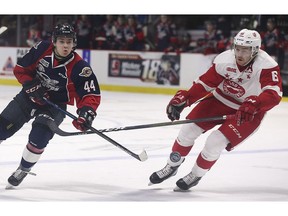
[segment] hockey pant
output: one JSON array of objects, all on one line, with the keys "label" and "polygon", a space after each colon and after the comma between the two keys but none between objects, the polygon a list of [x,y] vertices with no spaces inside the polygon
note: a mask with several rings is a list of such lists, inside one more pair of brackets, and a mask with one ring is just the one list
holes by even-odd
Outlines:
[{"label": "hockey pant", "polygon": [[[202,134],[210,130],[216,126],[220,126],[216,130],[212,131],[206,139],[204,147],[198,156],[195,165],[192,170],[197,176],[201,177],[212,167],[220,156],[223,150],[231,151],[238,145],[255,132],[256,132],[263,118],[265,113],[257,113],[252,122],[247,122],[237,127],[236,119],[231,119],[227,120],[203,122],[195,124],[186,124],[182,126],[172,148],[172,151],[177,151],[184,157],[190,153],[196,139]],[[229,107],[220,102],[215,98],[214,97],[203,101],[196,105],[186,118],[189,119],[205,118],[226,115],[235,114],[236,110]]]},{"label": "hockey pant", "polygon": [[[50,130],[46,124],[47,121],[53,121],[59,126],[62,122],[65,116],[63,113],[52,107],[48,106],[39,106],[35,104],[27,97],[25,93],[21,91],[5,108],[0,115],[0,140],[5,140],[10,137],[14,135],[17,131],[23,127],[23,125],[33,119],[32,128],[29,134],[28,144],[25,147],[21,161],[21,166],[26,169],[30,169],[39,159],[45,148],[53,137],[54,133]],[[59,105],[62,109],[66,109],[66,105]]]}]

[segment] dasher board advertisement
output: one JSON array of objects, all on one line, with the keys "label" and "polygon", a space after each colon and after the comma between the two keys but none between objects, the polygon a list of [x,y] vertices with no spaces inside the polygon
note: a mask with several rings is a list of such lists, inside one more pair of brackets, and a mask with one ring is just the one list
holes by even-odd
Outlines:
[{"label": "dasher board advertisement", "polygon": [[138,79],[144,82],[151,82],[156,83],[160,85],[174,85],[179,86],[180,74],[180,55],[176,55],[164,54],[159,53],[157,57],[153,56],[153,58],[150,57],[149,53],[137,54],[129,54],[113,53],[109,54],[108,75],[109,77],[126,78],[131,78]]}]

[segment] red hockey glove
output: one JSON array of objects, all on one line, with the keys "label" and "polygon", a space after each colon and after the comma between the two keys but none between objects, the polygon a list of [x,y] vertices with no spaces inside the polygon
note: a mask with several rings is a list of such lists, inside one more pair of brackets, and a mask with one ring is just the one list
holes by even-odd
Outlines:
[{"label": "red hockey glove", "polygon": [[171,100],[167,106],[166,111],[168,118],[172,121],[181,119],[180,118],[180,114],[183,110],[184,108],[188,106],[188,91],[184,90],[179,90]]},{"label": "red hockey glove", "polygon": [[31,101],[41,106],[46,104],[45,100],[43,100],[43,97],[49,98],[48,93],[47,93],[45,88],[42,86],[41,81],[37,78],[34,79],[30,81],[28,81],[23,84],[23,89],[28,96]]},{"label": "red hockey glove", "polygon": [[96,113],[91,107],[85,106],[77,110],[77,114],[79,115],[77,119],[75,120],[73,120],[72,124],[73,124],[75,128],[81,131],[85,131],[89,129],[91,127],[92,123],[95,118],[97,114]]},{"label": "red hockey glove", "polygon": [[247,122],[251,121],[254,119],[254,115],[257,113],[260,102],[257,96],[251,96],[247,97],[237,111],[236,114],[237,125],[239,126],[244,123]]}]

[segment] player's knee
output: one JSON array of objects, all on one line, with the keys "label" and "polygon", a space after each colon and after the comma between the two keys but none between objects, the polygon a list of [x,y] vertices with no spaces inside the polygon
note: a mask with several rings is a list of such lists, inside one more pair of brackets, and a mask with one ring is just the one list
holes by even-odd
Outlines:
[{"label": "player's knee", "polygon": [[196,125],[197,124],[191,123],[193,124],[187,124],[183,125],[178,135],[177,140],[181,146],[192,146],[194,143],[195,139],[201,135],[204,131],[203,129]]},{"label": "player's knee", "polygon": [[53,134],[54,135],[48,127],[48,126],[43,125],[41,124],[37,124],[37,123],[32,125],[32,129],[29,135],[29,143],[31,143],[39,149],[44,149],[52,138],[53,138]]},{"label": "player's knee", "polygon": [[209,135],[207,139],[204,147],[201,153],[204,158],[209,161],[213,161],[218,159],[219,158],[221,153],[225,148],[229,142],[229,141],[219,130],[215,130],[217,131],[214,131]]}]

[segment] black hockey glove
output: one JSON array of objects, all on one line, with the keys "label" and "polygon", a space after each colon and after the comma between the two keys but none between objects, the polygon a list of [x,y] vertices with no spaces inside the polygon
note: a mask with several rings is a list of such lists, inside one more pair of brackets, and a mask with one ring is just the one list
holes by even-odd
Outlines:
[{"label": "black hockey glove", "polygon": [[85,106],[81,108],[80,108],[77,110],[78,118],[74,120],[73,120],[72,124],[73,124],[75,128],[81,131],[85,131],[89,129],[91,127],[92,123],[95,118],[97,114],[96,113],[91,107]]},{"label": "black hockey glove", "polygon": [[179,90],[175,95],[170,101],[166,109],[166,113],[168,117],[171,121],[178,120],[180,119],[180,114],[183,110],[184,108],[188,106],[188,92],[185,90]]},{"label": "black hockey glove", "polygon": [[43,100],[43,97],[49,98],[48,94],[38,78],[34,78],[33,80],[25,82],[23,85],[23,89],[28,96],[31,101],[41,106],[46,104],[45,100]]}]

